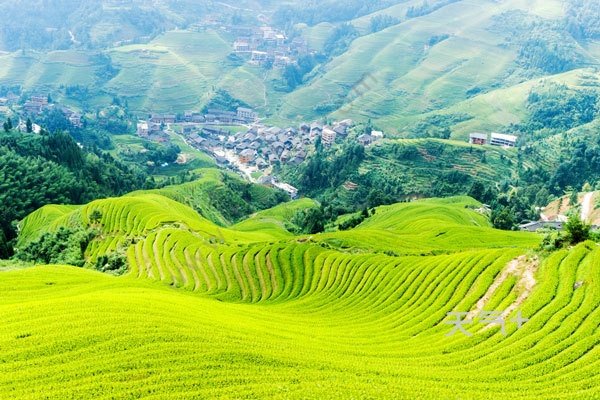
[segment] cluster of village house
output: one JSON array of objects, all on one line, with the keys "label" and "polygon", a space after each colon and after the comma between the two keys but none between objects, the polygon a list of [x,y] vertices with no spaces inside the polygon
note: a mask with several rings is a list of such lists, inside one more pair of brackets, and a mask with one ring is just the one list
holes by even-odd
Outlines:
[{"label": "cluster of village house", "polygon": [[271,62],[273,67],[282,68],[288,65],[297,63],[299,57],[308,54],[315,54],[314,50],[308,48],[307,41],[299,36],[289,40],[284,33],[267,26],[255,27],[229,26],[228,30],[237,36],[234,46],[234,52],[241,56],[248,57],[250,63],[263,66]]},{"label": "cluster of village house", "polygon": [[491,137],[489,140],[487,134],[475,133],[470,133],[470,143],[473,144],[484,145],[488,144],[496,146],[505,147],[515,147],[518,137],[511,135],[496,133],[491,133]]},{"label": "cluster of village house", "polygon": [[[297,166],[304,162],[307,156],[306,147],[315,143],[319,136],[324,147],[331,146],[338,139],[344,140],[348,134],[348,130],[352,125],[352,120],[345,120],[336,123],[331,126],[324,126],[318,123],[308,124],[302,124],[298,127],[291,126],[284,128],[254,125],[246,132],[241,132],[227,137],[223,145],[225,149],[234,152],[239,158],[240,163],[246,165],[254,165],[260,170],[276,164],[284,163]],[[225,160],[217,159],[218,163]]]},{"label": "cluster of village house", "polygon": [[[278,164],[288,164],[297,166],[304,162],[307,156],[307,147],[314,144],[319,136],[324,147],[329,147],[338,141],[346,139],[353,122],[349,119],[329,125],[323,125],[319,123],[308,124],[304,123],[297,127],[293,126],[282,128],[273,126],[269,127],[256,123],[256,112],[242,108],[235,113],[209,109],[209,114],[196,118],[194,113],[186,112],[180,121],[174,114],[156,114],[148,121],[143,121],[138,124],[138,135],[143,138],[159,142],[168,142],[171,138],[162,131],[163,124],[182,123],[182,135],[190,145],[209,154],[213,155],[219,164],[226,165],[233,161],[221,154],[233,154],[239,164],[246,166],[254,166],[259,170]],[[371,134],[362,134],[356,140],[360,145],[369,146],[384,136],[382,131],[372,131]],[[219,125],[231,124],[232,119],[240,125],[239,121],[248,122],[249,130],[232,135],[230,131],[219,127]],[[201,126],[195,125],[202,122]]]},{"label": "cluster of village house", "polygon": [[[74,111],[60,104],[49,103],[47,95],[33,95],[22,106],[22,115],[29,117],[35,117],[41,114],[45,111],[59,110],[68,118],[72,125],[78,127],[82,127],[81,118],[81,114]],[[17,103],[21,97],[13,94],[5,97],[0,97],[0,104],[7,105]],[[25,121],[20,120],[18,129],[25,130]],[[34,129],[40,129],[36,124]]]},{"label": "cluster of village house", "polygon": [[157,142],[169,142],[171,138],[164,131],[164,126],[169,124],[184,123],[184,133],[190,133],[194,128],[194,124],[233,125],[246,125],[254,123],[258,119],[258,114],[251,109],[240,107],[236,112],[217,109],[209,109],[207,113],[203,114],[192,111],[185,111],[183,115],[169,114],[152,114],[148,120],[138,122],[137,127],[137,135],[145,139]]}]

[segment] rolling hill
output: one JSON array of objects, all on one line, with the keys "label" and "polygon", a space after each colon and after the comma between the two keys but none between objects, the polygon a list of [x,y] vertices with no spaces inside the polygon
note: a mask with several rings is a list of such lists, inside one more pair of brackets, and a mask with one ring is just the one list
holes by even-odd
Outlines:
[{"label": "rolling hill", "polygon": [[[520,85],[533,77],[538,78],[555,74],[529,68],[520,61],[518,38],[506,39],[502,36],[524,23],[522,18],[539,20],[543,24],[558,24],[559,19],[564,18],[565,1],[531,2],[516,0],[502,2],[480,1],[443,2],[445,6],[423,16],[401,20],[398,24],[376,33],[369,33],[355,40],[347,51],[323,67],[323,73],[311,80],[308,85],[287,96],[282,112],[289,117],[304,113],[312,108],[311,118],[318,114],[314,106],[316,102],[333,112],[334,119],[358,115],[376,121],[381,127],[399,134],[411,129],[412,125],[430,114],[440,113],[458,115],[471,122],[457,128],[458,134],[464,134],[467,130],[496,129],[519,121],[525,111],[522,105],[526,97],[518,93],[524,89]],[[588,62],[598,64],[594,41],[573,45],[588,57]],[[406,2],[377,13],[402,18],[410,4]],[[371,15],[352,22],[357,26],[365,27]],[[507,90],[513,94],[502,93]]]},{"label": "rolling hill", "polygon": [[[127,100],[132,111],[142,113],[200,109],[207,104],[218,89],[223,89],[268,117],[267,122],[283,124],[318,119],[327,116],[338,119],[349,117],[359,121],[371,120],[390,134],[400,136],[422,131],[422,123],[452,128],[453,137],[462,140],[471,131],[501,130],[527,117],[527,94],[541,79],[578,86],[582,83],[581,76],[597,75],[594,69],[600,56],[598,43],[594,36],[574,38],[566,29],[567,9],[574,3],[569,0],[535,1],[511,0],[500,2],[487,0],[429,1],[430,7],[419,13],[407,14],[412,9],[424,6],[419,0],[402,2],[350,21],[361,35],[340,55],[329,58],[306,76],[304,83],[289,93],[282,89],[282,72],[276,69],[267,73],[261,68],[243,63],[232,55],[234,36],[215,27],[170,30],[153,36],[141,44],[118,44],[91,50],[80,47],[43,51],[31,50],[6,53],[1,56],[0,85],[7,87],[21,86],[28,92],[48,91],[59,101],[83,108],[95,108],[110,102],[115,95]],[[300,22],[296,27],[316,50],[320,50],[339,23],[322,22],[312,27]],[[396,17],[395,24],[373,34],[369,29],[371,19],[378,16]],[[83,103],[81,96],[66,94],[64,87],[78,86],[91,89]],[[255,4],[241,12],[249,18],[264,8]],[[224,7],[214,2],[213,7]]]},{"label": "rolling hill", "polygon": [[[598,289],[595,281],[600,260],[598,246],[589,242],[539,258],[533,250],[541,240],[536,234],[492,230],[485,216],[471,209],[480,205],[470,198],[433,199],[382,207],[351,232],[352,241],[344,231],[308,236],[282,235],[280,230],[260,229],[265,221],[285,222],[291,209],[312,205],[305,200],[261,212],[239,225],[221,229],[186,206],[158,194],[145,193],[100,201],[76,209],[45,206],[37,214],[47,216],[46,222],[31,217],[24,221],[23,232],[46,223],[52,231],[62,225],[93,225],[102,233],[86,252],[89,258],[112,250],[115,241],[128,242],[129,271],[122,277],[66,266],[41,266],[0,272],[0,309],[4,318],[1,333],[0,393],[5,397],[36,398],[41,396],[67,398],[107,397],[132,398],[448,398],[458,396],[465,398],[592,398],[598,391]],[[475,322],[465,327],[470,336],[458,332],[451,336],[448,312],[470,312]],[[506,336],[495,326],[486,326],[477,315],[483,310],[505,310]],[[102,210],[102,219],[94,223],[88,219],[93,209]],[[528,319],[521,328],[509,321],[519,314]]]}]

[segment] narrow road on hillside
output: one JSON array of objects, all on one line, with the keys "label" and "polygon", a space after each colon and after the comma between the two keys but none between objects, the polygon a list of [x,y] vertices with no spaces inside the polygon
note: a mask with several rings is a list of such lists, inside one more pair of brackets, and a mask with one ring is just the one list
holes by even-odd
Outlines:
[{"label": "narrow road on hillside", "polygon": [[590,192],[585,195],[582,204],[582,208],[581,217],[582,221],[587,222],[589,222],[590,215],[593,209],[593,197],[594,193]]}]

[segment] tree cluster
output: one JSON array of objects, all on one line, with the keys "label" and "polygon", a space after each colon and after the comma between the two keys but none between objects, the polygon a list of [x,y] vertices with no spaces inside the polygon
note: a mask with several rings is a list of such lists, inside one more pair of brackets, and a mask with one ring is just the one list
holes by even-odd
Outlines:
[{"label": "tree cluster", "polygon": [[155,187],[146,174],[140,170],[128,167],[112,158],[109,154],[88,152],[80,148],[70,135],[58,131],[53,134],[43,131],[41,135],[28,135],[15,132],[0,134],[0,201],[0,225],[7,240],[13,239],[17,234],[13,223],[46,204],[83,204],[99,198],[121,195],[137,189]]}]

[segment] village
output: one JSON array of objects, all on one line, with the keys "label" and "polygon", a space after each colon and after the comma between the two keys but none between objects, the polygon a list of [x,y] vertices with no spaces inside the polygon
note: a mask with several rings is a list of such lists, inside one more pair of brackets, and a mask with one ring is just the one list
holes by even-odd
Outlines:
[{"label": "village", "polygon": [[[13,107],[17,106],[19,112],[15,113],[20,116],[16,129],[22,132],[27,132],[27,119],[31,121],[46,111],[49,112],[56,110],[60,111],[69,121],[73,127],[82,127],[82,115],[79,113],[61,104],[51,102],[48,95],[32,95],[21,105],[18,104],[21,96],[10,94],[4,97],[0,97],[0,103],[1,111],[5,114],[10,114]],[[32,123],[31,128],[33,133],[39,133],[41,129],[39,125]]]},{"label": "village", "polygon": [[268,26],[256,27],[229,26],[225,29],[237,37],[233,45],[235,54],[246,58],[251,64],[258,65],[265,67],[284,68],[288,65],[293,64],[297,64],[299,58],[306,55],[315,54],[315,50],[309,48],[306,40],[300,37],[295,37],[290,40],[284,32],[272,28]]},{"label": "village", "polygon": [[[297,197],[297,190],[291,186],[279,181],[273,174],[274,167],[284,165],[299,166],[306,160],[319,138],[325,148],[347,141],[351,129],[355,124],[349,119],[328,124],[317,122],[285,127],[267,126],[259,122],[257,113],[247,108],[238,108],[236,112],[220,110],[209,110],[205,116],[187,110],[178,118],[176,114],[154,114],[146,121],[140,121],[137,126],[137,134],[142,138],[161,143],[169,143],[175,126],[178,126],[178,133],[188,145],[212,156],[219,165],[239,172],[250,181],[266,185],[279,187],[289,193],[292,199]],[[384,137],[382,131],[372,131],[371,134],[361,134],[354,140],[361,145],[368,146],[376,143]],[[245,131],[234,133],[227,128],[232,126],[245,127]]]}]

